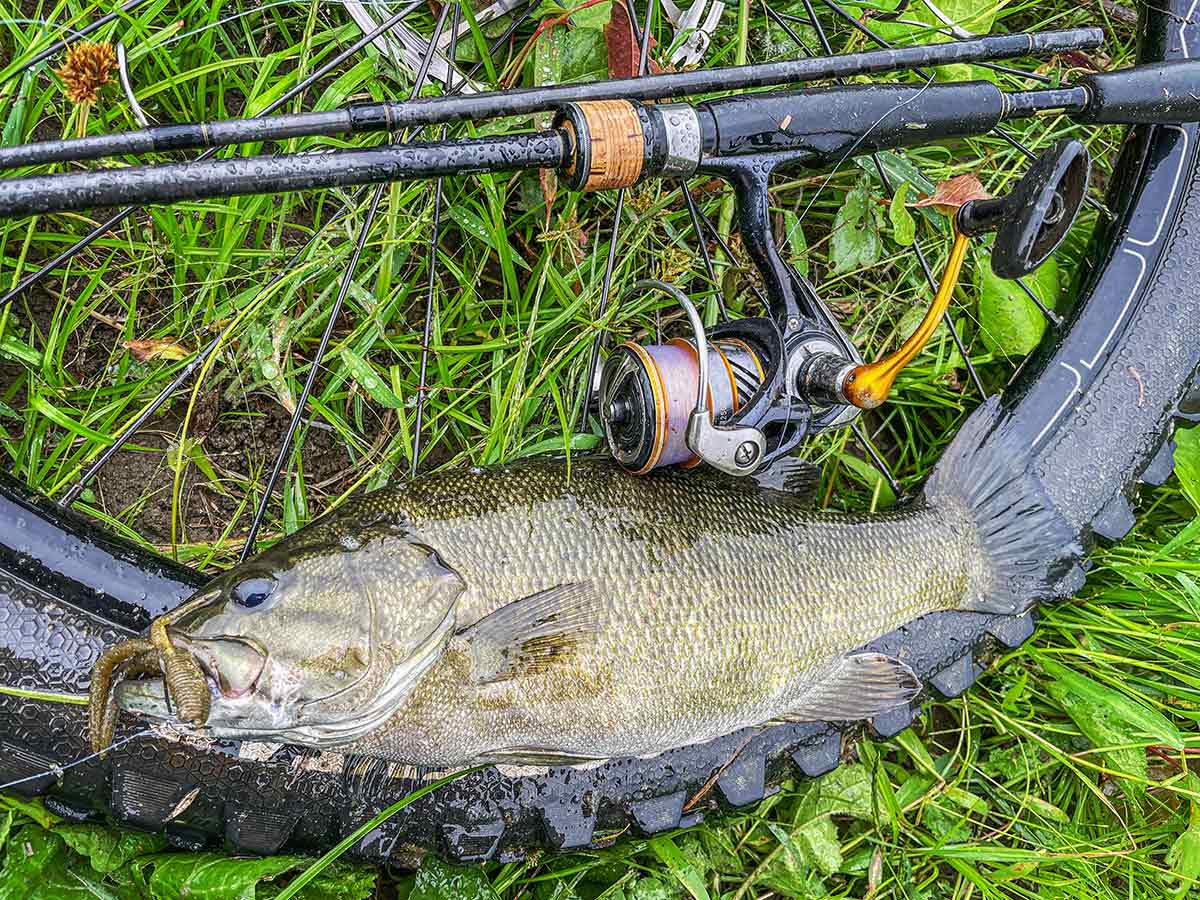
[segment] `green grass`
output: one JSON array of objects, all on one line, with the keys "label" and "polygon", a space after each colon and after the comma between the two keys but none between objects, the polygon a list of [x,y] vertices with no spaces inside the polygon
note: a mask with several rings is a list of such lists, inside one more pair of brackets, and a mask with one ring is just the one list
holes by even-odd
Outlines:
[{"label": "green grass", "polygon": [[[892,741],[860,743],[840,773],[815,783],[789,784],[754,810],[682,834],[620,842],[611,850],[449,873],[432,860],[415,876],[338,866],[322,874],[322,890],[392,895],[593,898],[817,896],[1163,898],[1187,891],[1177,874],[1200,874],[1200,784],[1189,771],[1200,698],[1200,582],[1194,509],[1174,484],[1144,494],[1138,528],[1120,547],[1101,551],[1082,597],[1047,610],[1033,642],[1004,658],[962,699],[928,704],[917,727]],[[0,443],[5,465],[41,491],[57,496],[172,376],[181,362],[134,360],[125,341],[168,338],[193,351],[233,318],[239,325],[195,389],[181,392],[76,505],[113,529],[196,566],[219,568],[236,557],[288,408],[298,394],[365,211],[364,198],[334,191],[190,203],[141,214],[95,244],[31,296],[0,312]],[[432,214],[428,185],[393,185],[372,229],[283,486],[271,504],[262,539],[270,542],[354,492],[404,476],[411,463],[424,297],[432,276],[436,305],[421,469],[596,446],[595,435],[572,431],[591,339],[602,326],[614,341],[643,335],[677,313],[659,297],[636,298],[596,314],[615,198],[558,192],[549,219],[536,177],[448,180],[437,269],[428,272],[426,242]],[[359,35],[337,3],[251,4],[229,0],[153,0],[100,35],[125,42],[140,103],[159,122],[213,118],[258,110]],[[835,174],[800,175],[778,183],[772,198],[787,256],[804,268],[867,356],[890,348],[931,296],[913,257],[899,242],[884,193],[865,168],[849,163]],[[684,285],[714,320],[718,294],[737,312],[756,312],[746,260],[720,258],[716,285],[705,275],[677,184],[652,183],[630,191],[613,292],[647,275]],[[75,133],[81,122],[46,65],[26,76],[19,63],[66,25],[80,26],[110,8],[108,4],[0,1],[0,126],[9,142]],[[868,421],[871,437],[907,489],[918,484],[963,415],[979,401],[944,333],[902,377],[894,402]],[[988,390],[1002,389],[1032,328],[1019,299],[987,312],[969,276],[953,310]],[[1099,3],[944,1],[941,8],[981,10],[994,31],[1101,24],[1109,30],[1106,66],[1131,61],[1134,32]],[[998,192],[1024,171],[1023,157],[991,137],[910,152],[912,189],[971,171]],[[65,865],[90,856],[99,897],[126,889],[96,873],[98,846],[136,839],[27,824],[44,812],[0,807],[0,841],[24,860],[34,842]],[[823,505],[850,508],[885,505],[893,499],[848,433],[812,442],[808,454],[824,466]],[[0,287],[6,288],[86,230],[92,217],[72,214],[0,223]],[[408,94],[407,78],[371,49],[289,106],[295,111]],[[728,8],[705,65],[794,54],[795,48],[755,2]],[[1059,274],[1038,281],[1047,298],[1064,305],[1097,214],[1088,210],[1058,256]],[[87,114],[90,134],[135,127],[115,84]],[[296,871],[302,860],[232,865],[246,884]],[[918,237],[936,269],[946,254],[945,229],[919,215]],[[1072,129],[1053,116],[1018,129],[1035,150]],[[1087,134],[1103,189],[1120,134]],[[691,185],[704,213],[719,222],[729,194],[714,182]],[[878,245],[845,247],[847,209],[855,202]],[[261,287],[315,231],[311,252],[271,292]],[[219,865],[218,857],[173,854],[155,873]],[[534,32],[531,23],[480,78],[493,81]],[[875,23],[899,41],[929,37],[921,27]],[[840,25],[830,32],[836,49],[859,49],[862,40]],[[170,893],[168,875],[154,874],[145,890]],[[575,38],[583,52],[600,50],[598,33]],[[428,35],[434,16],[423,10],[412,27]],[[347,201],[355,213],[321,229]],[[1065,78],[1061,59],[1044,71]]]}]

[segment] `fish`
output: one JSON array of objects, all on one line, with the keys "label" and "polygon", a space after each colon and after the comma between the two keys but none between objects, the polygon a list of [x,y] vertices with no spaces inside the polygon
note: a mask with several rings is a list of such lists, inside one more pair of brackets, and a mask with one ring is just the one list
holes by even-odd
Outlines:
[{"label": "fish", "polygon": [[[863,649],[877,638],[928,613],[954,609],[1013,615],[1048,597],[1082,552],[1079,534],[1054,507],[992,401],[963,426],[915,498],[875,515],[814,510],[812,466],[786,461],[761,483],[728,475],[666,469],[635,478],[606,458],[535,458],[496,467],[446,470],[358,497],[218,577],[164,620],[169,642],[196,661],[210,692],[207,718],[196,730],[215,738],[292,743],[437,768],[483,763],[576,764],[598,759],[649,756],[766,723],[865,720],[916,700],[923,686],[903,659]],[[102,702],[169,720],[172,700],[160,679],[104,686]]]}]

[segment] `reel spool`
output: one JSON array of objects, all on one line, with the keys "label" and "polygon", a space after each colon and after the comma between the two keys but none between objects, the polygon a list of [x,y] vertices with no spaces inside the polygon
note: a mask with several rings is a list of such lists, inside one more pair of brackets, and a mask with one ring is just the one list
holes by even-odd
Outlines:
[{"label": "reel spool", "polygon": [[[622,466],[639,475],[661,466],[680,465],[687,469],[698,464],[701,458],[688,442],[689,421],[696,407],[700,363],[695,342],[677,337],[665,344],[647,345],[627,342],[616,349],[605,363],[600,390],[600,414],[609,450]],[[763,363],[747,343],[734,337],[705,342],[711,377],[707,386],[706,408],[715,426],[727,423],[764,382]]]},{"label": "reel spool", "polygon": [[694,304],[679,288],[657,279],[644,279],[633,284],[625,294],[652,289],[670,294],[683,307],[693,331],[693,340],[675,339],[667,343],[644,346],[630,341],[617,348],[605,363],[599,391],[599,410],[608,449],[621,465],[635,474],[642,474],[666,465],[696,466],[702,459],[727,474],[751,475],[767,455],[767,438],[758,427],[737,423],[737,415],[748,403],[753,405],[766,379],[764,360],[749,341],[727,336],[710,341]]}]

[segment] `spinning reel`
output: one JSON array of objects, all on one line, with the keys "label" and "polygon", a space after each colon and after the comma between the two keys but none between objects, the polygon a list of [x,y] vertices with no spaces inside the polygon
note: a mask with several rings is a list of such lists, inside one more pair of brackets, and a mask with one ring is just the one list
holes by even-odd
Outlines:
[{"label": "spinning reel", "polygon": [[727,473],[746,476],[764,468],[796,446],[806,435],[849,424],[856,416],[885,402],[900,371],[923,349],[949,305],[972,236],[996,232],[990,263],[998,277],[1013,279],[1033,272],[1056,250],[1072,226],[1087,191],[1089,158],[1081,142],[1061,141],[1041,156],[1006,197],[968,201],[953,216],[954,243],[933,303],[916,329],[897,350],[874,362],[864,363],[805,279],[781,261],[766,220],[766,176],[760,167],[730,160],[710,161],[705,167],[730,179],[738,190],[740,232],[768,287],[768,314],[724,323],[706,331],[694,305],[680,289],[657,280],[639,281],[628,293],[656,290],[668,293],[683,307],[693,335],[658,344],[627,342],[614,350],[605,362],[598,393],[599,414],[609,451],[627,470],[640,475],[662,466],[692,467],[704,461]]}]

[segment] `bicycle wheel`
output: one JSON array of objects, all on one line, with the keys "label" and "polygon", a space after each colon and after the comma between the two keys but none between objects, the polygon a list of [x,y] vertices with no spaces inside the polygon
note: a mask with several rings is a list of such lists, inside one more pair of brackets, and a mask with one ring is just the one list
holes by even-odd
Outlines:
[{"label": "bicycle wheel", "polygon": [[[79,692],[100,649],[144,626],[146,618],[183,599],[203,580],[194,572],[144,552],[5,479],[0,486],[0,682],[32,693],[30,697],[0,695],[0,783],[22,782],[13,789],[41,795],[63,815],[83,817],[104,809],[121,823],[162,830],[184,846],[222,838],[241,851],[324,848],[413,788],[412,775],[381,762],[304,751],[223,744],[207,748],[146,737],[101,759],[62,768],[85,753],[82,713],[36,700],[37,691]],[[1183,326],[1200,316],[1200,299],[1190,289],[1200,245],[1200,176],[1196,126],[1155,126],[1131,128],[1119,157],[1107,200],[1114,217],[1097,235],[1079,302],[1064,326],[1039,348],[1005,396],[1004,414],[1032,450],[1032,463],[1056,505],[1079,529],[1104,539],[1119,539],[1134,523],[1128,497],[1138,480],[1162,481],[1171,469],[1169,429],[1200,363],[1200,335]],[[629,830],[645,835],[697,822],[708,812],[758,801],[784,778],[818,775],[835,767],[852,728],[833,723],[773,726],[642,759],[613,760],[594,767],[523,770],[500,767],[473,773],[408,806],[361,841],[356,852],[376,860],[405,860],[414,849],[433,849],[454,860],[513,859],[535,849],[569,849],[601,844]],[[1033,617],[939,612],[871,643],[869,648],[904,657],[927,684],[946,697],[969,688],[997,646],[1016,647],[1034,632]],[[1141,59],[1191,58],[1200,40],[1196,0],[1172,0],[1142,11]],[[882,736],[895,735],[913,720],[911,707],[873,720],[869,727]],[[1083,568],[1076,568],[1059,587],[1068,594],[1083,584]]]}]

